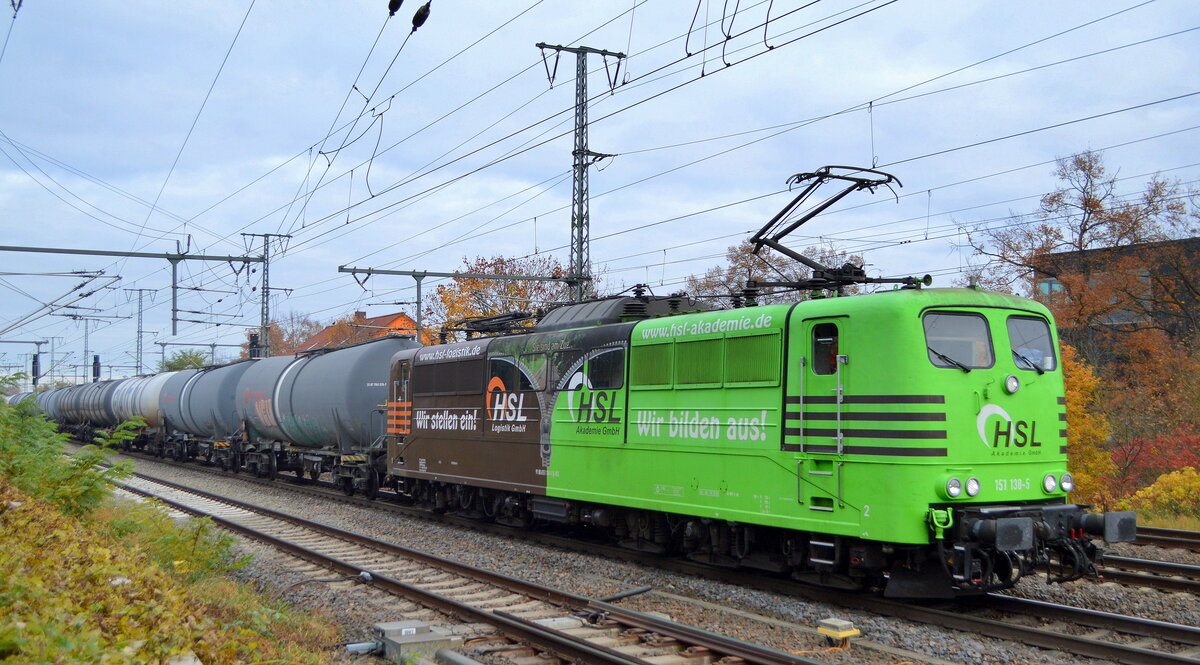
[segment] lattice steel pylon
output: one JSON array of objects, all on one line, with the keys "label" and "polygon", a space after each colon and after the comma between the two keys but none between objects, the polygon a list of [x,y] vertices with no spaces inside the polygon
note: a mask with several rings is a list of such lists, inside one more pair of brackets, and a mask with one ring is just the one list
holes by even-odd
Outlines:
[{"label": "lattice steel pylon", "polygon": [[620,68],[620,61],[625,54],[587,47],[570,47],[537,43],[537,47],[544,52],[547,48],[556,52],[555,66],[553,72],[546,63],[548,77],[552,86],[557,68],[557,55],[564,51],[576,54],[576,92],[575,137],[573,154],[573,182],[570,259],[569,270],[575,281],[575,296],[578,301],[583,299],[586,282],[590,280],[590,247],[588,175],[588,167],[599,160],[612,155],[591,151],[588,147],[587,124],[587,55],[591,53],[602,55],[607,70],[607,57],[617,58],[617,68],[609,78],[610,89],[614,88]]}]

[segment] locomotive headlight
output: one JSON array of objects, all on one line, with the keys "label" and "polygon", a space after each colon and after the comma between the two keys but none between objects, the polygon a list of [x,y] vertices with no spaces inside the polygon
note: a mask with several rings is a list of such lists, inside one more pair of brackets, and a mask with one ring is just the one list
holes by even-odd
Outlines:
[{"label": "locomotive headlight", "polygon": [[1008,375],[1005,379],[1004,386],[1006,391],[1010,394],[1015,394],[1020,388],[1020,381],[1018,377],[1014,375]]},{"label": "locomotive headlight", "polygon": [[980,481],[974,477],[970,477],[966,483],[966,492],[969,497],[974,497],[978,495],[981,489]]},{"label": "locomotive headlight", "polygon": [[951,498],[958,498],[962,492],[962,483],[959,478],[949,478],[946,484],[946,494]]},{"label": "locomotive headlight", "polygon": [[1046,475],[1043,479],[1043,488],[1046,493],[1051,493],[1055,492],[1058,486],[1057,480],[1052,473]]},{"label": "locomotive headlight", "polygon": [[1073,491],[1074,487],[1073,476],[1069,473],[1064,473],[1060,479],[1060,486],[1063,491],[1068,492]]}]

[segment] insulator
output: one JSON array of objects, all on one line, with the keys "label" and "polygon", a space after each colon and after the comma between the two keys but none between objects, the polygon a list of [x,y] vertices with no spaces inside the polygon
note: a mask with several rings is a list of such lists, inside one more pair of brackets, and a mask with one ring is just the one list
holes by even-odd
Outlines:
[{"label": "insulator", "polygon": [[414,32],[423,25],[429,17],[430,11],[430,2],[426,2],[414,15],[412,20],[413,30]]},{"label": "insulator", "polygon": [[402,4],[403,0],[390,0],[388,4],[389,16],[394,16],[397,11],[398,11]]}]

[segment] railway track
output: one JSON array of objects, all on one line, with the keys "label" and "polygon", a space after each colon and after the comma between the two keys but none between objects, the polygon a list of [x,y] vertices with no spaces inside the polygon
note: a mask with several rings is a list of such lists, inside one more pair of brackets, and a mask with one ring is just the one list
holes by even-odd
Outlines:
[{"label": "railway track", "polygon": [[[1200,628],[1044,603],[995,594],[969,602],[935,606],[890,601],[872,596],[828,590],[750,572],[709,567],[687,561],[661,557],[547,533],[521,531],[522,538],[577,551],[585,551],[653,567],[799,597],[816,602],[1019,642],[1032,646],[1133,665],[1167,663],[1200,665]],[[1106,560],[1105,577],[1111,581],[1170,590],[1195,592],[1195,571],[1160,562],[1111,557]],[[382,500],[372,501],[360,496],[347,497],[327,483],[288,483],[286,478],[270,481],[242,475],[244,480],[344,502],[399,512],[497,534],[512,535],[518,531],[502,525],[434,514]],[[206,469],[218,475],[230,476],[218,470]],[[196,465],[183,465],[193,469],[205,469]]]},{"label": "railway track", "polygon": [[1137,530],[1137,537],[1134,544],[1143,545],[1152,545],[1167,548],[1187,549],[1200,553],[1200,532],[1156,527],[1147,527],[1139,526]]},{"label": "railway track", "polygon": [[1200,595],[1200,566],[1159,561],[1153,560],[1106,555],[1102,560],[1103,570],[1103,577],[1107,580],[1129,585],[1150,587],[1166,591],[1186,592]]},{"label": "railway track", "polygon": [[779,665],[799,663],[820,663],[629,610],[603,601],[587,598],[467,565],[434,557],[415,550],[380,542],[353,533],[139,474],[122,484],[127,491],[156,499],[181,512],[210,518],[220,526],[271,545],[293,555],[348,576],[358,576],[374,586],[466,621],[491,624],[506,635],[554,654],[563,661],[602,665],[646,665],[651,661],[663,665],[710,664],[719,665]]}]

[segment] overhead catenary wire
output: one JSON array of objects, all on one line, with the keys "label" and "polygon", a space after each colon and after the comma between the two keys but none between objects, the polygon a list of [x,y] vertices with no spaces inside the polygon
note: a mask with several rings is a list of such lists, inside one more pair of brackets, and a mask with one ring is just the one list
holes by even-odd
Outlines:
[{"label": "overhead catenary wire", "polygon": [[197,271],[198,273],[200,272],[198,271]]}]

